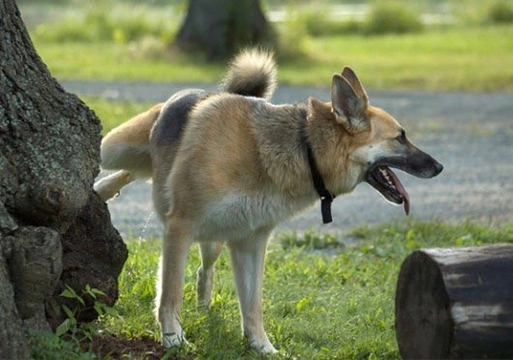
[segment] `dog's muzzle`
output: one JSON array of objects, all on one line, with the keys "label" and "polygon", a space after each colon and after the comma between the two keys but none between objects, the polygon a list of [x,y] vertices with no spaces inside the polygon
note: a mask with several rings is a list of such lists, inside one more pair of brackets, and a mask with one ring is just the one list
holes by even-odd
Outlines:
[{"label": "dog's muzzle", "polygon": [[410,200],[409,195],[399,179],[391,169],[390,167],[399,169],[419,178],[431,178],[441,173],[443,169],[443,165],[427,154],[415,147],[411,145],[412,151],[406,156],[383,158],[377,161],[370,167],[365,176],[365,181],[375,188],[379,192],[390,202],[397,205],[403,204],[406,215],[409,215],[410,209]]}]

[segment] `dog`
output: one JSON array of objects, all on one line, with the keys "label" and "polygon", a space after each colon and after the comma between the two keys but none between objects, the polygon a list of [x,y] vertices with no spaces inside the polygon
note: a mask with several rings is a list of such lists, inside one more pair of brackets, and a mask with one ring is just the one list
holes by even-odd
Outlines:
[{"label": "dog", "polygon": [[101,167],[117,172],[95,183],[95,190],[105,201],[117,194],[122,187],[138,178],[151,178],[155,209],[164,225],[163,248],[160,265],[156,312],[160,325],[163,345],[167,347],[182,346],[186,341],[180,320],[183,291],[185,262],[190,245],[199,241],[201,261],[197,274],[198,304],[208,306],[212,297],[214,265],[225,243],[229,248],[239,300],[243,332],[252,347],[261,353],[275,353],[276,349],[269,340],[264,329],[262,311],[262,281],[267,241],[274,227],[313,205],[321,198],[323,220],[331,222],[330,205],[335,196],[351,192],[360,182],[367,182],[393,204],[403,204],[405,212],[409,212],[409,195],[391,168],[397,168],[419,178],[432,178],[444,169],[440,163],[408,141],[403,127],[384,110],[371,106],[366,92],[353,70],[346,66],[340,74],[334,74],[331,81],[331,101],[324,102],[312,97],[304,104],[273,105],[270,100],[276,85],[276,65],[272,54],[262,50],[250,49],[242,52],[231,62],[219,92],[210,93],[199,89],[183,90],[109,132],[101,143]]}]

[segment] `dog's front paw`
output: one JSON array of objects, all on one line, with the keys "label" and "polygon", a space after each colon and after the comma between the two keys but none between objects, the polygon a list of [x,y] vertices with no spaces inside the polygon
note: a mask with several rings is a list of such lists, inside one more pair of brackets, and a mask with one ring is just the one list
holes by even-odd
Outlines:
[{"label": "dog's front paw", "polygon": [[278,352],[268,339],[266,338],[265,340],[261,340],[261,341],[256,340],[250,341],[250,347],[261,354],[271,355],[272,354],[277,354]]},{"label": "dog's front paw", "polygon": [[163,334],[162,339],[163,346],[167,348],[178,347],[184,347],[190,344],[188,342],[185,338],[183,334],[181,336],[177,334],[173,333],[171,334]]}]

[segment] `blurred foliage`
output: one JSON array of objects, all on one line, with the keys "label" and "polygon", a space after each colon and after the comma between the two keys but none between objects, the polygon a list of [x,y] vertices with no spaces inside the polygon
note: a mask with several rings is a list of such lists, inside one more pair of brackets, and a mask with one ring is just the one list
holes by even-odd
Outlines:
[{"label": "blurred foliage", "polygon": [[513,23],[513,2],[508,0],[499,0],[492,3],[489,8],[488,13],[488,22],[499,24],[500,23]]},{"label": "blurred foliage", "polygon": [[[303,46],[307,40],[299,39],[300,35],[316,37],[334,36],[343,34],[352,35],[356,34],[365,35],[394,34],[414,33],[422,30],[423,28],[420,12],[415,8],[404,1],[380,2],[376,1],[369,4],[368,12],[364,14],[355,14],[339,18],[333,11],[332,4],[325,2],[302,6],[290,6],[287,11],[288,15],[281,28],[286,38],[282,43],[287,47],[294,46],[294,47]],[[289,39],[293,34],[292,41]],[[291,52],[287,49],[286,53]]]},{"label": "blurred foliage", "polygon": [[[499,0],[436,0],[352,1],[350,6],[328,0],[295,1],[262,0],[263,7],[267,12],[279,39],[275,50],[280,62],[294,62],[297,66],[319,62],[326,64],[330,57],[335,61],[343,47],[345,55],[351,43],[360,44],[380,35],[397,34],[394,38],[400,42],[401,37],[411,48],[418,46],[409,43],[408,34],[417,37],[420,30],[425,35],[432,34],[436,41],[443,35],[443,46],[439,43],[430,52],[438,53],[436,49],[446,49],[464,46],[469,49],[468,40],[454,39],[446,31],[468,33],[473,28],[482,32],[491,25],[502,24],[513,21],[513,1]],[[67,48],[80,45],[84,46],[117,44],[116,51],[125,53],[124,61],[138,60],[156,62],[166,62],[185,58],[183,54],[170,46],[174,39],[187,7],[187,0],[149,1],[143,5],[125,0],[92,0],[85,2],[74,0],[56,0],[70,5],[62,6],[47,0],[20,7],[35,43],[49,45],[67,43]],[[471,47],[480,55],[455,60],[454,54],[442,53],[436,61],[463,61],[466,65],[484,56],[483,46]],[[508,74],[489,79],[492,88],[509,88],[510,78]],[[474,88],[476,82],[458,74],[451,86],[459,88],[463,83],[465,88]],[[207,62],[200,56],[194,54],[181,62]],[[425,76],[411,75],[413,84],[423,84]],[[320,42],[327,45],[329,52],[319,52],[315,45]],[[357,53],[363,52],[365,56],[374,51],[363,47]],[[184,72],[183,78],[194,79],[199,77]],[[410,49],[400,54],[408,57],[413,56]],[[459,66],[457,73],[471,70]],[[299,79],[304,75],[296,72],[294,79]],[[17,0],[23,5],[31,0]],[[385,63],[381,55],[380,64]],[[388,53],[390,48],[382,50]],[[366,60],[358,59],[359,63]],[[502,37],[496,41],[503,41]]]},{"label": "blurred foliage", "polygon": [[419,13],[413,8],[402,2],[386,1],[388,2],[377,2],[373,4],[364,22],[363,29],[364,33],[369,34],[384,34],[395,33],[400,34],[404,33],[417,32],[422,30],[423,26]]},{"label": "blurred foliage", "polygon": [[58,22],[45,22],[37,25],[34,35],[42,40],[52,42],[96,42],[113,41],[117,43],[126,43],[148,37],[152,37],[164,41],[168,41],[174,37],[175,27],[163,18],[155,18],[146,6],[139,6],[128,9],[113,5],[113,1],[95,0],[81,11]]},{"label": "blurred foliage", "polygon": [[331,35],[346,34],[361,33],[361,22],[356,19],[351,18],[347,19],[339,19],[332,15],[330,7],[327,3],[321,4],[309,5],[299,8],[291,9],[287,21],[290,27],[303,26],[307,34],[314,37],[331,36]]},{"label": "blurred foliage", "polygon": [[[16,0],[17,3],[21,5],[30,4],[35,4],[60,5],[64,4],[69,5],[81,5],[85,3],[83,1],[75,0]],[[182,5],[188,1],[186,0],[145,0],[144,5],[161,6],[178,5]],[[141,4],[141,1],[137,0],[110,0],[110,4],[116,3],[137,4]],[[98,0],[86,1],[94,3]]]},{"label": "blurred foliage", "polygon": [[[353,1],[351,5],[364,10],[341,15],[335,9],[342,4],[326,0],[319,0],[307,3],[276,0],[261,1],[269,13],[278,9],[285,9],[285,17],[274,24],[282,38],[279,51],[286,58],[304,54],[308,41],[308,37],[319,37],[346,34],[359,34],[368,35],[413,33],[430,28],[432,24],[426,24],[422,17],[427,14],[442,20],[446,25],[469,24],[492,24],[513,22],[513,1],[505,0],[489,0],[485,1],[467,0],[458,1],[454,0],[438,1],[434,0],[414,1],[410,0],[378,1]],[[146,46],[158,55],[163,47],[173,40],[180,22],[187,7],[187,0],[148,0],[143,5],[134,0],[95,0],[82,3],[75,0],[55,0],[60,4],[72,5],[52,9],[46,20],[41,20],[45,15],[36,12],[37,19],[35,35],[45,41],[58,42],[75,41],[80,42],[111,41],[122,43],[144,40]],[[38,1],[37,6],[41,7],[55,5],[55,1]],[[30,0],[18,0],[20,4],[35,3]],[[30,27],[32,16],[27,12],[26,17]]]},{"label": "blurred foliage", "polygon": [[513,23],[513,1],[509,0],[448,0],[449,10],[457,24],[468,25],[483,25],[504,24]]},{"label": "blurred foliage", "polygon": [[278,26],[278,48],[276,52],[279,59],[288,61],[300,57],[307,57],[308,49],[309,36],[306,24],[300,21],[296,18],[294,12],[289,17],[288,21]]}]

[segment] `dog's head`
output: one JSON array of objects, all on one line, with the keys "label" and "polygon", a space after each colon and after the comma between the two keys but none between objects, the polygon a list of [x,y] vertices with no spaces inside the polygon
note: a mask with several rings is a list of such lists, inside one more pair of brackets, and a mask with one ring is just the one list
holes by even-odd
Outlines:
[{"label": "dog's head", "polygon": [[[321,117],[331,122],[331,130],[335,129],[338,146],[338,152],[343,152],[336,155],[346,159],[343,163],[345,168],[340,170],[352,174],[351,178],[354,186],[361,181],[366,181],[378,191],[389,201],[395,204],[404,204],[405,213],[409,214],[409,198],[408,194],[398,178],[390,168],[397,168],[419,178],[430,178],[439,174],[443,168],[441,164],[429,155],[417,148],[408,140],[404,129],[394,118],[382,109],[369,105],[368,97],[362,85],[352,69],[346,66],[341,73],[333,76],[331,88],[331,103],[323,103],[311,97],[309,105],[309,117]],[[329,113],[326,111],[329,105]],[[347,187],[347,177],[345,181]]]}]

